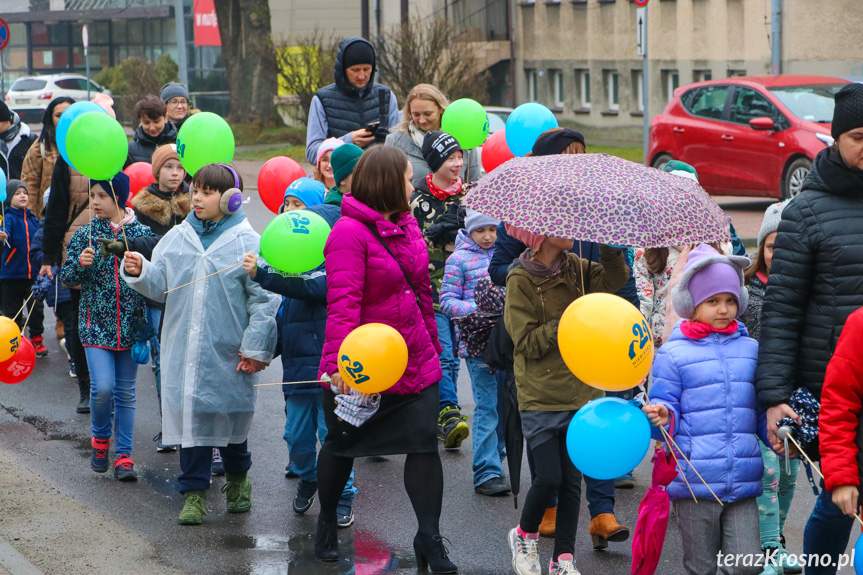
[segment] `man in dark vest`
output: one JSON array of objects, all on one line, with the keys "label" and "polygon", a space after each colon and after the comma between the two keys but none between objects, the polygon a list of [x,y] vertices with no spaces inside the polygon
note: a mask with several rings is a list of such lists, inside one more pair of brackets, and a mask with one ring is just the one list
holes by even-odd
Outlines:
[{"label": "man in dark vest", "polygon": [[376,143],[383,143],[391,128],[398,124],[398,105],[396,97],[387,87],[374,83],[376,60],[374,49],[369,42],[361,38],[347,38],[340,42],[334,69],[334,83],[320,89],[312,99],[309,114],[306,145],[306,158],[312,165],[316,164],[318,147],[325,139],[334,137],[364,148]]}]

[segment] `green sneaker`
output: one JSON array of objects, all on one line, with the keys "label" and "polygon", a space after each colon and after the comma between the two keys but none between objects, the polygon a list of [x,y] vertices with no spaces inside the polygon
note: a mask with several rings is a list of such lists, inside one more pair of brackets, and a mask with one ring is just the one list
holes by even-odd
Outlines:
[{"label": "green sneaker", "polygon": [[200,490],[188,491],[184,493],[185,503],[183,509],[180,514],[178,519],[179,525],[201,525],[203,521],[203,516],[207,514],[206,505],[206,491]]},{"label": "green sneaker", "polygon": [[449,406],[440,411],[438,423],[439,429],[439,436],[444,442],[445,449],[458,449],[471,432],[466,422],[467,417],[461,415],[459,408],[453,406]]},{"label": "green sneaker", "polygon": [[251,484],[247,477],[247,473],[237,475],[228,473],[226,476],[226,482],[220,489],[222,493],[226,493],[227,503],[227,511],[230,513],[244,513],[249,511],[251,507]]}]

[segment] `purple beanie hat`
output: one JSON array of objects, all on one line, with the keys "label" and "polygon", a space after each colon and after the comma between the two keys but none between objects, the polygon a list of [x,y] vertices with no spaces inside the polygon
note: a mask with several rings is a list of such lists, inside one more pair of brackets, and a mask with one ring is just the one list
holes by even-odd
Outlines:
[{"label": "purple beanie hat", "polygon": [[691,251],[683,273],[678,284],[672,291],[672,303],[680,318],[692,319],[697,306],[712,296],[723,293],[731,293],[738,302],[737,318],[743,314],[748,304],[748,292],[744,287],[743,270],[751,263],[749,258],[738,256],[726,256],[718,252],[711,246],[702,244]]}]

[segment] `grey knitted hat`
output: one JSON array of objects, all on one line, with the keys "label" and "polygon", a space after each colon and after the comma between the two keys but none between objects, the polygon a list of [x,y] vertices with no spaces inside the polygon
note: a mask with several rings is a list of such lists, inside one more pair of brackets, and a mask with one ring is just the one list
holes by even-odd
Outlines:
[{"label": "grey knitted hat", "polygon": [[757,239],[757,247],[760,248],[766,237],[772,233],[777,231],[781,220],[781,214],[787,202],[779,202],[769,206],[765,212],[762,224]]}]

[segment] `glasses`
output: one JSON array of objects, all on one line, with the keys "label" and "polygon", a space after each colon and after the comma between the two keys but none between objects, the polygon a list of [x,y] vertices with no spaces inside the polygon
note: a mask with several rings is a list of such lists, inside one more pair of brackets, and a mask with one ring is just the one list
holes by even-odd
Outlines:
[{"label": "glasses", "polygon": [[167,104],[175,106],[188,106],[188,101],[185,99],[172,99],[167,102]]}]

